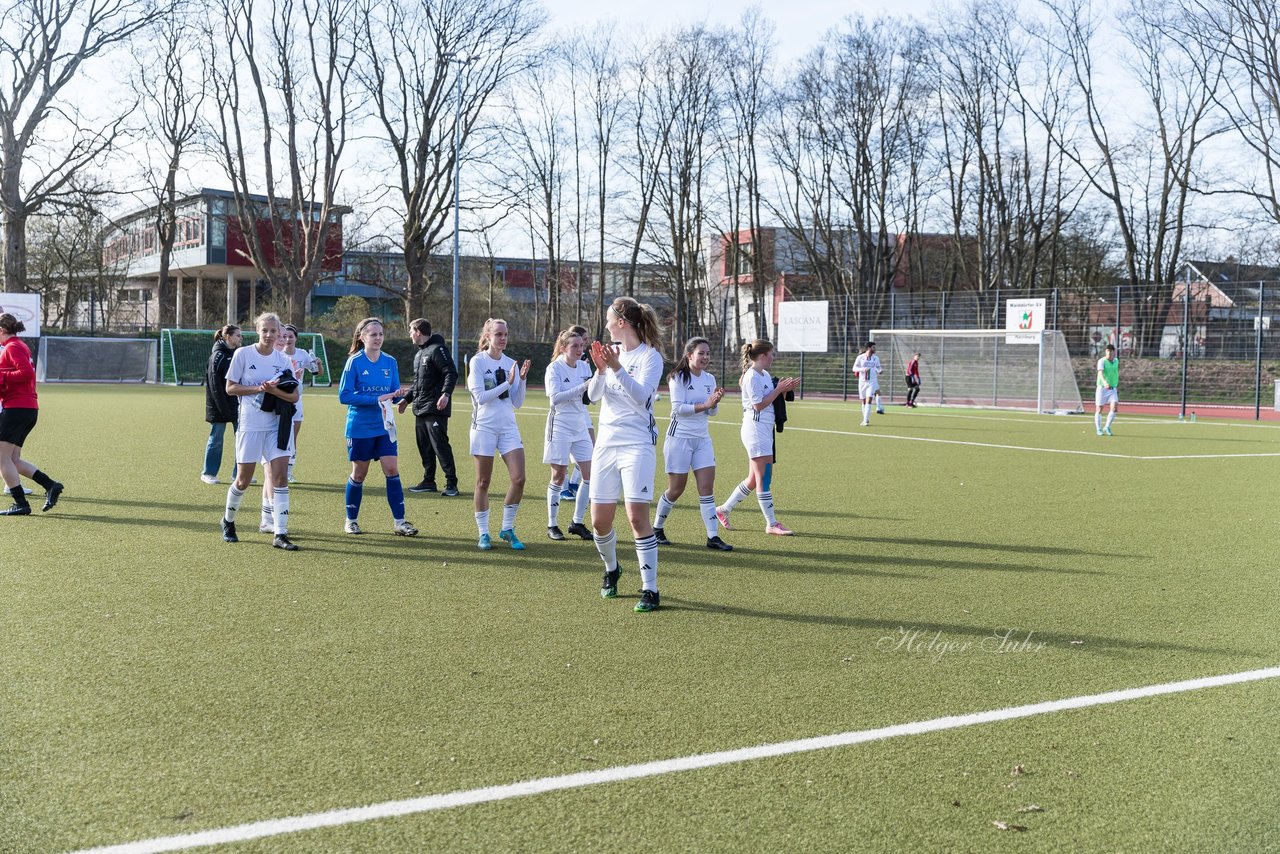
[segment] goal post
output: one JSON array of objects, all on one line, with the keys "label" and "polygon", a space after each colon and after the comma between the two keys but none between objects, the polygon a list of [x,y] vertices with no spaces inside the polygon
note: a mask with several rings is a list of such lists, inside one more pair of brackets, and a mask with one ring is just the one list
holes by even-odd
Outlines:
[{"label": "goal post", "polygon": [[[202,384],[215,338],[216,331],[174,328],[161,330],[159,359],[160,369],[160,382],[173,385]],[[297,335],[297,347],[307,350],[317,357],[321,368],[319,373],[308,376],[312,386],[332,386],[332,381],[324,338],[320,333],[302,332]],[[244,329],[241,346],[250,346],[258,342],[257,332]]]},{"label": "goal post", "polygon": [[[885,369],[903,376],[913,353],[920,353],[921,390],[918,401],[941,405],[1018,409],[1042,412],[1083,412],[1083,404],[1064,335],[1060,330],[1012,334],[1005,330],[945,330],[883,329],[871,333],[883,358],[888,356]],[[881,387],[895,391],[903,385],[881,381]]]},{"label": "goal post", "polygon": [[36,378],[41,383],[65,382],[146,383],[157,381],[157,341],[149,339],[40,336],[38,347]]}]

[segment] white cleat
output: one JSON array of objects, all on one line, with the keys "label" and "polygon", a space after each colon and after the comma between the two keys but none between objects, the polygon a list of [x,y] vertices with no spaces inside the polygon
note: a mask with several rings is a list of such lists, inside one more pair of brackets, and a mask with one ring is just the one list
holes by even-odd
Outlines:
[{"label": "white cleat", "polygon": [[395,523],[394,530],[394,534],[409,537],[417,536],[420,531],[405,519]]},{"label": "white cleat", "polygon": [[203,473],[200,477],[201,482],[210,485],[215,485],[219,484],[219,480],[216,476],[204,474]]},{"label": "white cleat", "polygon": [[357,520],[347,519],[344,525],[344,532],[348,534],[359,535],[364,533],[359,525]]}]

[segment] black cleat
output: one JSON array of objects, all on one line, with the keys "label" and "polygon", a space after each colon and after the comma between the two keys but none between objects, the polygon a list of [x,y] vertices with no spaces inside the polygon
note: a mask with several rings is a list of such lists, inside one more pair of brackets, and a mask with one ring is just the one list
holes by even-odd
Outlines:
[{"label": "black cleat", "polygon": [[558,526],[549,526],[547,530],[549,539],[557,541],[562,541],[566,539],[564,534]]},{"label": "black cleat", "polygon": [[239,542],[234,522],[222,519],[222,533],[224,541],[228,543],[237,543]]},{"label": "black cleat", "polygon": [[641,597],[639,602],[634,607],[634,612],[649,612],[657,609],[660,605],[660,597],[657,591],[644,589],[641,593]]},{"label": "black cleat", "polygon": [[620,567],[615,567],[615,569],[610,571],[605,571],[603,575],[603,582],[600,594],[602,598],[613,598],[617,596],[617,586],[621,575],[621,571]]},{"label": "black cleat", "polygon": [[728,552],[733,550],[733,546],[725,542],[718,536],[709,537],[706,542],[706,547],[709,549]]},{"label": "black cleat", "polygon": [[55,483],[47,490],[45,501],[41,512],[46,512],[53,508],[57,503],[64,488],[63,484],[59,483]]},{"label": "black cleat", "polygon": [[575,535],[585,540],[593,540],[593,534],[591,530],[581,522],[574,522],[569,527],[567,532],[571,535]]},{"label": "black cleat", "polygon": [[26,515],[30,515],[32,511],[29,504],[14,504],[11,507],[4,511],[0,511],[0,515],[13,516]]},{"label": "black cleat", "polygon": [[661,527],[654,527],[653,531],[657,544],[662,545],[671,545],[671,543],[665,536],[664,529]]},{"label": "black cleat", "polygon": [[296,551],[300,548],[291,542],[286,534],[279,534],[274,537],[272,544],[274,548],[290,551]]},{"label": "black cleat", "polygon": [[408,491],[412,493],[434,493],[438,491],[435,483],[431,483],[424,479],[424,480],[408,488]]},{"label": "black cleat", "polygon": [[442,492],[440,494],[445,497],[456,497],[460,494],[456,485],[446,485]]}]

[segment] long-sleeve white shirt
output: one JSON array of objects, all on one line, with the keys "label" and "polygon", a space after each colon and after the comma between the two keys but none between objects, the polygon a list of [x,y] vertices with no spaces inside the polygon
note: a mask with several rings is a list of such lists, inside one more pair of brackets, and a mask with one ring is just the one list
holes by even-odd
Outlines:
[{"label": "long-sleeve white shirt", "polygon": [[573,366],[569,366],[563,354],[550,363],[546,369],[544,381],[546,393],[552,403],[547,419],[546,442],[560,439],[572,440],[577,437],[590,438],[587,432],[588,416],[583,398],[590,376],[590,369],[581,358]]},{"label": "long-sleeve white shirt", "polygon": [[667,437],[678,438],[701,438],[709,436],[708,420],[710,415],[716,414],[717,406],[699,413],[695,407],[708,401],[717,387],[714,375],[706,371],[696,376],[691,370],[688,380],[682,380],[680,374],[673,374],[670,379],[669,388],[672,405],[672,413],[671,424],[667,432]]},{"label": "long-sleeve white shirt", "polygon": [[660,353],[642,342],[633,350],[620,352],[618,357],[622,370],[605,369],[596,373],[588,385],[589,399],[602,402],[596,439],[596,447],[620,447],[640,445],[656,446],[657,436],[656,423],[652,410],[655,395],[662,376],[663,362]]},{"label": "long-sleeve white shirt", "polygon": [[[522,406],[525,398],[526,384],[521,381],[518,368],[514,360],[504,354],[498,359],[494,359],[484,351],[472,357],[469,364],[467,386],[474,404],[472,423],[473,428],[487,429],[499,432],[517,429],[514,409]],[[503,382],[497,382],[495,374],[500,367],[505,373]],[[507,399],[500,396],[505,392],[509,392]]]},{"label": "long-sleeve white shirt", "polygon": [[771,404],[757,411],[756,407],[772,393],[774,386],[771,376],[768,371],[762,371],[750,366],[740,380],[744,423],[750,421],[768,424],[775,423],[775,414]]}]

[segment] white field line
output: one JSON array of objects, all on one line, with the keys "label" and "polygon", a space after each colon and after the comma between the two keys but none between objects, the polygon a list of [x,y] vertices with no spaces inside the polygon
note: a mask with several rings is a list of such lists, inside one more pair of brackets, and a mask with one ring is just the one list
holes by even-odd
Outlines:
[{"label": "white field line", "polygon": [[1279,666],[1262,669],[1115,691],[863,730],[577,773],[357,807],[243,824],[229,827],[89,849],[77,854],[148,854],[245,841],[327,827],[332,827],[561,791],[855,745],[904,736],[917,735],[1153,697],[1279,678]]},{"label": "white field line", "polygon": [[[1003,444],[868,432],[849,431],[788,426],[788,430],[822,434],[966,446],[1006,450],[1015,450],[1053,454],[1062,454],[1145,461],[1280,457],[1280,451],[1274,452],[1219,454],[1156,455],[1151,456]],[[549,409],[534,407],[523,407],[518,414],[528,414],[547,413]],[[739,421],[709,420],[709,424],[717,426],[739,427]],[[957,416],[947,415],[930,417],[953,417],[981,419],[981,416]],[[654,416],[656,421],[669,421],[670,417]],[[995,418],[990,420],[1009,422],[1014,419]]]}]

